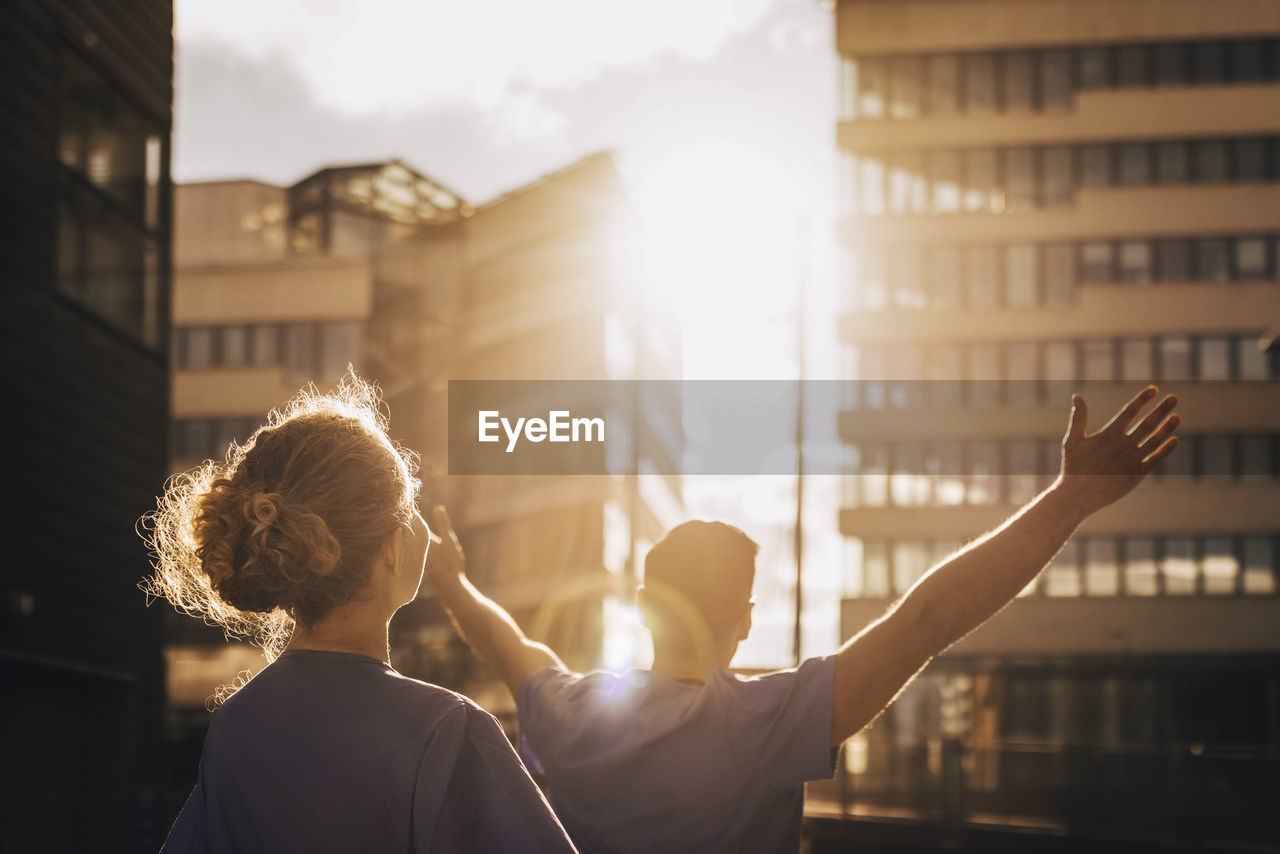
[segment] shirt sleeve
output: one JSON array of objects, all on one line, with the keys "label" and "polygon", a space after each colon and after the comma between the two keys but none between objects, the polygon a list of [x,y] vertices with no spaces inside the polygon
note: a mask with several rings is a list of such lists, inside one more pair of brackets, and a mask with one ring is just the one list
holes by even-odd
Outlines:
[{"label": "shirt sleeve", "polygon": [[581,681],[582,676],[555,665],[548,665],[527,676],[519,687],[516,698],[520,740],[520,756],[535,773],[544,774],[544,766],[555,763],[557,745],[564,734],[564,722],[557,720],[558,711],[562,706],[560,699]]},{"label": "shirt sleeve", "polygon": [[414,843],[417,851],[484,852],[576,852],[572,843],[492,716],[478,708],[463,706],[441,723],[423,755],[414,797]]},{"label": "shirt sleeve", "polygon": [[830,778],[834,772],[837,752],[830,744],[833,712],[835,655],[808,659],[798,667],[747,679],[734,679],[730,689],[734,695],[724,706],[724,714],[729,720],[728,730],[743,761],[753,767],[775,787],[789,787],[811,780]]}]

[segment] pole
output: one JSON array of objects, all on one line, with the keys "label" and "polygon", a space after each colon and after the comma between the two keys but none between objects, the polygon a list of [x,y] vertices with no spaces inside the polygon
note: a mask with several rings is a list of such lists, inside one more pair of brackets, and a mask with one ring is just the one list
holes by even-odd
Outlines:
[{"label": "pole", "polygon": [[804,393],[805,365],[805,318],[808,265],[808,223],[805,215],[801,214],[798,221],[798,257],[796,299],[796,356],[797,360],[796,423],[795,447],[796,457],[796,510],[793,539],[795,574],[793,656],[796,666],[801,662],[803,597],[802,587],[803,569],[803,527],[804,459],[803,455],[805,398]]}]

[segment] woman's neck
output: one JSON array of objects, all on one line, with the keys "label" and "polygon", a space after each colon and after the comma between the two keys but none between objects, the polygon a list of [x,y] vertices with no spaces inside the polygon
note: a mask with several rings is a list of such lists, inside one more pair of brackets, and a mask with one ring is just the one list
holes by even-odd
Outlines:
[{"label": "woman's neck", "polygon": [[390,664],[388,632],[389,620],[381,613],[368,606],[372,603],[349,602],[337,607],[308,628],[299,621],[285,650],[314,650],[343,652],[363,655]]}]

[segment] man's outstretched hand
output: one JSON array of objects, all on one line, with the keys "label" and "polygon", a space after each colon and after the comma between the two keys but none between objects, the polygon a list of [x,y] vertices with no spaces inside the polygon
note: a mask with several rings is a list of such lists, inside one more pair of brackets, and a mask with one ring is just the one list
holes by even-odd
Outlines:
[{"label": "man's outstretched hand", "polygon": [[1087,408],[1083,397],[1074,394],[1070,423],[1063,441],[1063,462],[1060,486],[1088,513],[1095,512],[1127,494],[1177,446],[1178,438],[1172,434],[1181,421],[1180,416],[1172,413],[1178,401],[1171,393],[1143,415],[1144,409],[1157,397],[1158,389],[1149,385],[1122,407],[1102,429],[1087,435]]},{"label": "man's outstretched hand", "polygon": [[431,510],[432,528],[441,537],[442,542],[428,554],[427,571],[433,581],[439,581],[455,577],[465,571],[466,564],[465,555],[459,540],[453,528],[446,508],[442,505],[437,505]]}]

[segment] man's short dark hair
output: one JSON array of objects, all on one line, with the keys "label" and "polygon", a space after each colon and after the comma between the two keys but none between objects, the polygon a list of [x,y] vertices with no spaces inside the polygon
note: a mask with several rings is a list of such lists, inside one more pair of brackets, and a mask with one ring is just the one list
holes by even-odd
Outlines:
[{"label": "man's short dark hair", "polygon": [[[742,613],[751,594],[759,545],[739,529],[723,522],[694,520],[678,525],[648,552],[645,559],[645,583],[648,588],[666,587],[674,590],[687,599],[702,616],[713,637],[719,639],[729,632]],[[649,625],[676,641],[668,614],[658,620],[662,627]],[[648,599],[649,611],[664,611],[651,595]]]}]

